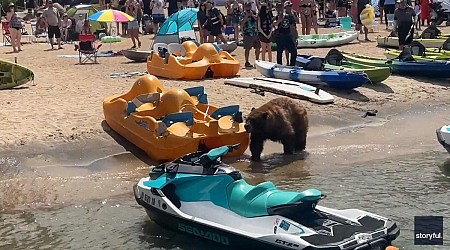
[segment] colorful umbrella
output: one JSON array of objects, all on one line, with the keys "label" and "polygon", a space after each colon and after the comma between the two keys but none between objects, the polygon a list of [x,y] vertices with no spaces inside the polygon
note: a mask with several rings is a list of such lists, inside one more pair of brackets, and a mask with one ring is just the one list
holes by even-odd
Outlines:
[{"label": "colorful umbrella", "polygon": [[127,14],[117,10],[109,9],[107,10],[103,10],[95,13],[90,16],[89,19],[90,21],[107,22],[125,22],[134,21],[135,18],[134,18]]}]

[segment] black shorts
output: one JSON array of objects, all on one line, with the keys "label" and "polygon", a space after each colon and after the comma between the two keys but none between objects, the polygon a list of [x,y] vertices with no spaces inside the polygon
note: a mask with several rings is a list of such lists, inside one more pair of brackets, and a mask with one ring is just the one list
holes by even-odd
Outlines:
[{"label": "black shorts", "polygon": [[272,42],[271,39],[269,39],[261,33],[259,33],[259,40],[264,43],[270,43]]},{"label": "black shorts", "polygon": [[379,6],[383,8],[384,6],[385,0],[380,0],[379,2]]},{"label": "black shorts", "polygon": [[362,24],[360,14],[361,16],[361,14],[364,9],[365,8],[358,8],[357,20],[357,24]]},{"label": "black shorts", "polygon": [[212,27],[211,25],[210,34],[210,35],[215,36],[221,35],[222,33],[222,27],[219,25],[213,25]]},{"label": "black shorts", "polygon": [[390,4],[388,5],[383,5],[384,7],[384,13],[387,14],[394,14],[396,8],[395,5]]},{"label": "black shorts", "polygon": [[48,36],[51,40],[54,36],[56,38],[60,38],[61,36],[60,28],[57,26],[50,26],[49,24],[48,29]]},{"label": "black shorts", "polygon": [[[397,34],[398,34],[399,44],[400,46],[409,45],[412,43],[413,39],[414,29],[411,29],[412,24],[411,24],[405,23],[407,24],[402,24],[398,25]],[[409,37],[407,38],[406,38],[408,35],[409,33]]]}]

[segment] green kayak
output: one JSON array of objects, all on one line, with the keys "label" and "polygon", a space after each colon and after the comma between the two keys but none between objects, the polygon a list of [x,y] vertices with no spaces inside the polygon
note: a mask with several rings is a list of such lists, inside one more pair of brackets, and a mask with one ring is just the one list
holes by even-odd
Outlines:
[{"label": "green kayak", "polygon": [[[444,61],[450,60],[450,53],[446,53],[432,52],[426,51],[424,56],[413,55],[414,59],[419,60],[425,61],[442,60],[446,60]],[[384,53],[387,59],[393,59],[397,58],[400,54],[401,52],[400,50],[390,49],[386,49]]]},{"label": "green kayak", "polygon": [[381,58],[377,58],[365,56],[354,53],[350,53],[342,51],[341,52],[346,59],[347,61],[361,64],[366,65],[377,67],[383,67],[390,68],[390,65],[386,63],[388,61],[385,59]]},{"label": "green kayak", "polygon": [[379,67],[366,65],[350,61],[344,60],[341,66],[332,65],[327,63],[326,65],[325,63],[325,69],[334,70],[353,72],[362,72],[366,73],[371,81],[371,82],[376,83],[382,82],[388,78],[391,74],[391,71],[389,67]]},{"label": "green kayak", "polygon": [[34,73],[27,68],[18,64],[6,61],[0,60],[0,89],[6,89],[15,87],[26,83],[34,79]]},{"label": "green kayak", "polygon": [[[332,49],[325,58],[315,56],[307,55],[301,55],[297,56],[297,62],[299,66],[307,62],[313,58],[321,58],[321,60],[326,62],[324,66],[326,70],[338,71],[353,72],[357,72],[366,73],[372,83],[378,83],[383,81],[387,79],[391,74],[391,69],[388,67],[378,67],[366,65],[360,63],[347,60],[338,50]],[[329,59],[334,57],[336,59]],[[343,58],[341,60],[337,58]]]}]

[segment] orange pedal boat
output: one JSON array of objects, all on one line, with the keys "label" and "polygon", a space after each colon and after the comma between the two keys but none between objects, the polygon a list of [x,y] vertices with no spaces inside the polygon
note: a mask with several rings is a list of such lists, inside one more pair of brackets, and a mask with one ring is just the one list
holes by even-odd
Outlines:
[{"label": "orange pedal boat", "polygon": [[203,86],[184,89],[171,89],[166,92],[160,81],[155,76],[145,75],[138,78],[129,92],[119,95],[110,96],[104,99],[103,106],[105,120],[112,129],[143,150],[153,159],[160,162],[173,160],[184,155],[201,150],[207,150],[226,145],[239,143],[241,145],[239,149],[232,152],[229,156],[239,156],[243,154],[249,145],[249,135],[245,130],[241,112],[238,105],[233,105],[219,108],[208,103],[206,94]]},{"label": "orange pedal boat", "polygon": [[240,63],[235,59],[226,51],[218,51],[214,45],[210,43],[205,43],[198,46],[192,41],[185,41],[182,45],[183,53],[170,53],[170,51],[154,51],[147,59],[147,67],[149,74],[171,79],[197,80],[202,79],[205,77],[233,77],[237,75],[240,69]]}]

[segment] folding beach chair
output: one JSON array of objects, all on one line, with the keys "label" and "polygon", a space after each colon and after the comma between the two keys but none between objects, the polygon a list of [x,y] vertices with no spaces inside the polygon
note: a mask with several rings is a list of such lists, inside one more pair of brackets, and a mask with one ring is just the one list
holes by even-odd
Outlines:
[{"label": "folding beach chair", "polygon": [[2,24],[3,43],[4,46],[9,45],[11,45],[11,38],[9,28],[9,22],[3,21]]},{"label": "folding beach chair", "polygon": [[[79,50],[78,48],[79,54],[79,62],[80,64],[84,64],[90,61],[93,63],[97,63],[97,57],[98,49],[103,45],[101,44],[97,45],[97,48],[95,45],[95,40],[96,42],[95,35],[93,34],[80,34],[79,37]],[[83,57],[84,54],[84,59]]]}]

